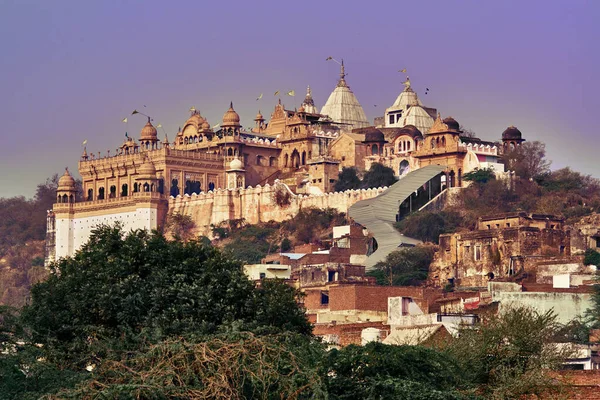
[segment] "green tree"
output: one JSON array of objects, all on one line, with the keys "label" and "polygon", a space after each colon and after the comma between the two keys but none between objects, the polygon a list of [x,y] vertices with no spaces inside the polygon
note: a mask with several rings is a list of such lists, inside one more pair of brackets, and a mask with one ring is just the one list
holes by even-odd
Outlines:
[{"label": "green tree", "polygon": [[375,188],[393,185],[397,180],[394,173],[394,170],[379,163],[373,163],[370,168],[365,174],[362,181],[361,188]]},{"label": "green tree", "polygon": [[377,279],[377,283],[383,285],[398,285],[403,286],[418,285],[427,279],[430,264],[434,257],[436,246],[425,246],[406,247],[395,251],[389,254],[384,261],[376,263],[373,271],[369,272],[369,276],[373,276]]},{"label": "green tree", "polygon": [[462,221],[461,215],[455,211],[448,211],[434,212],[425,211],[411,214],[395,224],[396,229],[405,235],[426,242],[438,243],[440,234],[455,232],[460,226]]},{"label": "green tree", "polygon": [[334,191],[339,192],[351,189],[358,189],[361,184],[360,178],[358,177],[358,173],[355,167],[343,167],[341,172],[338,174],[338,178],[335,184]]},{"label": "green tree", "polygon": [[468,388],[462,376],[459,366],[450,357],[435,350],[417,346],[398,346],[372,342],[364,346],[349,345],[339,350],[330,350],[326,362],[326,367],[327,387],[330,399],[360,400],[365,399],[446,400],[464,399],[468,398],[455,390]]},{"label": "green tree", "polygon": [[195,224],[191,216],[184,214],[177,213],[173,213],[168,216],[166,226],[168,232],[172,235],[174,239],[178,240],[187,241],[192,237],[193,231]]},{"label": "green tree", "polygon": [[[298,319],[298,306],[294,300],[296,293],[294,289],[277,287],[278,283],[257,290],[242,272],[240,264],[227,259],[216,248],[204,246],[195,241],[188,242],[168,241],[157,232],[134,231],[127,234],[118,225],[101,227],[93,231],[88,243],[72,258],[63,259],[53,267],[54,272],[48,280],[33,286],[31,304],[23,309],[23,320],[32,334],[33,341],[44,345],[50,358],[63,358],[79,364],[95,357],[101,357],[109,350],[135,348],[144,342],[154,342],[171,336],[209,334],[221,331],[256,329],[278,331],[284,330],[282,326],[262,326],[267,321],[287,321],[285,329],[304,334],[310,334],[310,326],[307,321]],[[276,305],[265,301],[271,290],[276,290],[281,297]],[[257,310],[255,304],[261,304],[261,310]],[[287,317],[281,314],[287,309]]]},{"label": "green tree", "polygon": [[491,168],[486,168],[480,169],[476,168],[476,169],[470,172],[463,175],[463,180],[478,183],[484,184],[491,180],[495,179],[495,171]]},{"label": "green tree", "polygon": [[480,323],[472,326],[466,325],[461,326],[456,339],[447,345],[446,351],[462,365],[468,379],[479,385],[486,399],[517,399],[529,394],[539,395],[556,388],[557,383],[549,373],[559,368],[572,352],[568,346],[553,346],[563,327],[556,322],[556,315],[552,312],[541,313],[531,308],[521,306],[508,309],[497,315],[485,316]]}]

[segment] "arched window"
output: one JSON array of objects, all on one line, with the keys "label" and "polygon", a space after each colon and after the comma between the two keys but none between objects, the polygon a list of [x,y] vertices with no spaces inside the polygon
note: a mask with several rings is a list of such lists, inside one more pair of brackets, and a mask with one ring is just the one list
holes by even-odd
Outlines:
[{"label": "arched window", "polygon": [[272,167],[276,166],[276,158],[274,157],[270,157],[269,160],[269,166]]},{"label": "arched window", "polygon": [[109,189],[109,198],[116,198],[116,187],[115,185],[111,185]]},{"label": "arched window", "polygon": [[431,149],[435,149],[436,145],[435,147],[435,140],[433,137],[431,140]]},{"label": "arched window", "polygon": [[134,188],[133,192],[135,193],[139,192],[139,185],[138,183],[134,183],[134,187],[132,188]]},{"label": "arched window", "polygon": [[262,159],[261,155],[257,155],[256,158],[256,165],[259,165],[260,167],[261,163],[261,157]]},{"label": "arched window", "polygon": [[176,179],[172,179],[170,193],[171,196],[176,197],[180,193],[178,185],[178,180]]},{"label": "arched window", "polygon": [[57,197],[57,203],[62,203],[62,198],[59,194]]},{"label": "arched window", "polygon": [[209,191],[213,191],[215,189],[215,185],[214,182],[209,182],[208,189],[209,187]]},{"label": "arched window", "polygon": [[184,144],[186,144],[187,146],[188,142],[188,138],[186,138],[188,137],[184,138]]},{"label": "arched window", "polygon": [[105,189],[102,187],[101,186],[98,190],[98,200],[102,200],[104,199]]},{"label": "arched window", "polygon": [[87,192],[87,196],[86,201],[93,201],[93,189],[89,188]]},{"label": "arched window", "polygon": [[288,167],[289,159],[288,154],[285,154],[284,157],[284,167],[286,168]]},{"label": "arched window", "polygon": [[442,137],[441,142],[442,147],[445,147],[446,144],[445,137]]},{"label": "arched window", "polygon": [[375,144],[373,144],[371,149],[372,155],[377,155],[378,153],[378,146]]},{"label": "arched window", "polygon": [[228,148],[227,152],[228,156],[233,156],[233,150],[232,148]]},{"label": "arched window", "polygon": [[449,175],[449,187],[455,187],[455,172],[453,171],[451,171]]},{"label": "arched window", "polygon": [[74,196],[71,194],[69,197],[69,203],[74,203]]},{"label": "arched window", "polygon": [[303,151],[302,154],[302,158],[301,162],[303,166],[304,165],[306,164],[306,151]]},{"label": "arched window", "polygon": [[145,192],[149,192],[150,190],[150,186],[147,182],[145,183],[144,183],[143,187],[143,191]]},{"label": "arched window", "polygon": [[300,164],[300,156],[299,152],[295,149],[292,153],[291,159],[292,167],[297,168],[299,168]]},{"label": "arched window", "polygon": [[243,181],[241,177],[238,177],[237,180],[237,187],[241,187],[239,188],[243,187]]},{"label": "arched window", "polygon": [[462,169],[459,168],[458,171],[458,176],[457,174],[458,182],[458,187],[462,187]]},{"label": "arched window", "polygon": [[403,160],[400,162],[399,169],[399,176],[401,177],[408,173],[410,170],[409,163],[407,160]]},{"label": "arched window", "polygon": [[127,197],[128,195],[128,184],[123,184],[122,186],[121,197]]}]

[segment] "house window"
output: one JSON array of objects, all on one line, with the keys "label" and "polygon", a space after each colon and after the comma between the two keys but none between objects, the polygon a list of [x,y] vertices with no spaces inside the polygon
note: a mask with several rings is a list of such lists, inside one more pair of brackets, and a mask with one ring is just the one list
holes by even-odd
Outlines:
[{"label": "house window", "polygon": [[336,272],[334,271],[328,271],[328,282],[331,282],[336,280]]},{"label": "house window", "polygon": [[480,261],[481,259],[481,246],[475,246],[474,249],[474,261]]},{"label": "house window", "polygon": [[512,225],[510,223],[506,223],[506,227],[510,227]]},{"label": "house window", "polygon": [[496,224],[496,229],[499,229],[500,228],[500,224]]},{"label": "house window", "polygon": [[259,273],[259,278],[261,279],[265,279],[266,277],[266,273],[262,272]]},{"label": "house window", "polygon": [[392,115],[389,115],[389,122],[390,124],[394,124],[395,122],[395,117],[392,113]]},{"label": "house window", "polygon": [[491,225],[488,224],[487,227],[488,231],[489,230],[491,229]]},{"label": "house window", "polygon": [[328,305],[329,303],[329,297],[328,293],[324,292],[321,292],[321,304],[324,305]]},{"label": "house window", "polygon": [[564,254],[565,250],[565,246],[564,245],[560,245],[562,246],[559,246],[559,252],[561,255]]}]

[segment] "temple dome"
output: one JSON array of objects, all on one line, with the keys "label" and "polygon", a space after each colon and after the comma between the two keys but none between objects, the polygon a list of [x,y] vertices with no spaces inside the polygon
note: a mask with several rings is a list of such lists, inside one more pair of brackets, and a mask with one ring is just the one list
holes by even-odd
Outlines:
[{"label": "temple dome", "polygon": [[522,134],[519,129],[513,126],[509,126],[502,134],[502,139],[505,140],[521,140],[522,138]]},{"label": "temple dome", "polygon": [[58,182],[58,191],[70,191],[75,190],[75,181],[73,177],[69,173],[68,169],[65,169],[65,173],[61,177]]},{"label": "temple dome", "polygon": [[156,176],[156,170],[152,162],[148,159],[146,159],[144,163],[141,166],[138,171],[140,178],[144,177],[149,178],[155,178]]},{"label": "temple dome", "polygon": [[205,119],[202,123],[201,127],[203,131],[208,131],[210,129],[210,125]]},{"label": "temple dome", "polygon": [[255,118],[255,121],[260,121],[264,120],[264,118],[260,111],[260,109]]},{"label": "temple dome", "polygon": [[244,166],[242,162],[242,161],[237,158],[234,158],[229,164],[229,169],[232,170],[243,170]]},{"label": "temple dome", "polygon": [[140,138],[141,141],[151,140],[149,141],[157,140],[157,131],[155,127],[151,124],[150,117],[148,117],[148,121],[141,131]]},{"label": "temple dome", "polygon": [[448,117],[443,119],[444,124],[446,124],[447,125],[449,130],[458,131],[460,131],[460,126],[458,122],[453,118],[452,117]]},{"label": "temple dome", "polygon": [[230,107],[226,112],[223,117],[223,120],[221,126],[239,126],[240,124],[240,118],[237,112],[233,109],[233,105],[231,101],[230,106]]},{"label": "temple dome", "polygon": [[311,90],[309,85],[307,88],[307,93],[305,98],[302,104],[301,105],[301,109],[303,108],[305,113],[317,114],[319,113],[317,107],[315,106]]},{"label": "temple dome", "polygon": [[363,109],[356,97],[347,84],[345,80],[345,69],[342,61],[340,78],[336,87],[329,97],[326,103],[320,113],[326,115],[334,122],[347,125],[349,129],[353,129],[366,127],[370,125]]}]

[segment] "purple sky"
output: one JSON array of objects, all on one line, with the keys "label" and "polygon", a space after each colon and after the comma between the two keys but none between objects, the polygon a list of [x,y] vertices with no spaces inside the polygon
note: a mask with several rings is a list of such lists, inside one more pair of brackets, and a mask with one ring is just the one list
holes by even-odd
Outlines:
[{"label": "purple sky", "polygon": [[[86,138],[88,151],[105,153],[122,143],[126,128],[135,139],[145,122],[143,116],[129,116],[133,109],[144,109],[163,125],[171,140],[193,104],[213,124],[219,123],[231,100],[247,128],[259,108],[268,117],[276,101],[273,92],[295,89],[296,98],[282,97],[287,108],[299,106],[309,83],[319,109],[337,82],[339,67],[325,57],[344,58],[348,74],[347,80],[371,121],[392,104],[402,87],[403,75],[396,71],[406,67],[414,87],[426,105],[439,108],[443,116],[451,115],[483,139],[496,140],[508,125],[518,126],[526,139],[545,141],[553,169],[569,166],[578,171],[599,177],[596,160],[599,156],[596,112],[600,110],[600,82],[594,74],[600,72],[599,27],[600,1],[556,1],[447,1],[274,1],[59,1],[0,0],[0,117],[3,143],[0,147],[0,196],[33,195],[36,185],[67,166],[74,172]],[[120,121],[128,115],[130,120],[127,126]],[[254,100],[263,92],[263,100]]]}]

